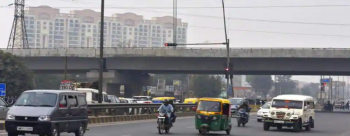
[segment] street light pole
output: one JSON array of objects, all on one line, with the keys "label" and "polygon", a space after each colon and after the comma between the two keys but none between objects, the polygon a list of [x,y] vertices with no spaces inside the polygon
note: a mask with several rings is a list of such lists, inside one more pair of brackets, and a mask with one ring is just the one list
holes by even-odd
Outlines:
[{"label": "street light pole", "polygon": [[103,57],[104,39],[104,7],[105,1],[103,0],[101,0],[101,13],[100,30],[100,50],[99,67],[99,83],[98,81],[99,85],[98,84],[99,88],[99,93],[98,91],[99,96],[98,103],[102,103],[103,98],[102,94],[103,88],[103,70],[104,72],[103,67],[104,61]]},{"label": "street light pole", "polygon": [[[222,0],[223,17],[224,25],[225,33],[225,37],[227,52],[227,68],[229,68],[230,61],[229,48],[227,33],[226,23],[225,8],[224,0]],[[230,81],[230,77],[227,77],[227,91],[229,88],[230,84],[229,79]],[[233,94],[232,94],[233,96],[235,95]],[[228,99],[228,94],[227,97]],[[232,87],[233,89],[233,86]]]}]

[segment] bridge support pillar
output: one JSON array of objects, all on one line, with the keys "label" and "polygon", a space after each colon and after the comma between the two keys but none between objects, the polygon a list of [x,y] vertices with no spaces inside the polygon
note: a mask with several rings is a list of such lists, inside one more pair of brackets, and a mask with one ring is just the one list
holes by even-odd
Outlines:
[{"label": "bridge support pillar", "polygon": [[110,95],[120,96],[120,90],[121,84],[113,83],[104,83],[103,86],[104,84],[103,88],[103,92],[105,92]]},{"label": "bridge support pillar", "polygon": [[125,88],[124,97],[128,98],[132,98],[130,97],[134,96],[142,95],[142,85],[132,84],[128,84],[130,85],[125,85]]}]

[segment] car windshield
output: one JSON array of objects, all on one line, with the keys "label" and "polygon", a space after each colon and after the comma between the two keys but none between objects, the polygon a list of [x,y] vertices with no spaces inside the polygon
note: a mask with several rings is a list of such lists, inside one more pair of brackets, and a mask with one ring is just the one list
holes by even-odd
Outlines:
[{"label": "car windshield", "polygon": [[220,112],[221,110],[220,102],[208,101],[200,101],[198,105],[198,110],[201,111],[216,112]]},{"label": "car windshield", "polygon": [[263,109],[269,109],[271,105],[271,103],[269,102],[267,103],[266,103],[262,106],[260,107]]},{"label": "car windshield", "polygon": [[229,99],[231,105],[240,105],[240,103],[241,103],[243,99]]},{"label": "car windshield", "polygon": [[303,103],[302,101],[298,101],[284,100],[273,100],[272,103],[271,107],[282,108],[287,108],[302,109],[303,107]]},{"label": "car windshield", "polygon": [[138,101],[146,101],[151,100],[149,98],[145,97],[134,97],[132,98]]},{"label": "car windshield", "polygon": [[54,107],[56,104],[57,98],[57,94],[52,93],[34,92],[25,92],[20,96],[14,105],[17,106],[25,106],[42,107]]}]

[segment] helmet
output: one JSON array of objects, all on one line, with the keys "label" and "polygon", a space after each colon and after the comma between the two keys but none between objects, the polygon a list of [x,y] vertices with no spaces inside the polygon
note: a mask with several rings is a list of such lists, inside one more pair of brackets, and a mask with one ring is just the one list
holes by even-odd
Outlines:
[{"label": "helmet", "polygon": [[248,102],[249,101],[245,100],[244,99],[243,104],[248,104]]},{"label": "helmet", "polygon": [[167,99],[166,99],[163,101],[164,105],[168,105],[169,104],[169,100]]}]

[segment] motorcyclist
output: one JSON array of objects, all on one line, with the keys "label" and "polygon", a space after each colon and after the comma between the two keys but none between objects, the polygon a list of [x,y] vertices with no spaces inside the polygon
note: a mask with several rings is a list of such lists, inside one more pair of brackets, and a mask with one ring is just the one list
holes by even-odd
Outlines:
[{"label": "motorcyclist", "polygon": [[172,118],[171,122],[174,123],[176,120],[176,116],[175,111],[176,113],[176,108],[174,104],[174,101],[172,100],[170,100],[169,103],[173,108],[173,112],[171,114],[171,118]]},{"label": "motorcyclist", "polygon": [[247,101],[245,99],[242,104],[238,107],[237,111],[239,111],[241,109],[245,109],[245,110],[247,114],[245,114],[249,117],[248,111],[249,113],[250,111],[249,112],[250,108]]},{"label": "motorcyclist", "polygon": [[167,115],[170,125],[172,125],[171,120],[171,115],[174,110],[173,106],[170,104],[169,105],[169,100],[165,99],[163,102],[163,104],[159,107],[158,111],[161,113],[165,113]]}]

